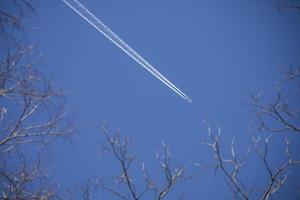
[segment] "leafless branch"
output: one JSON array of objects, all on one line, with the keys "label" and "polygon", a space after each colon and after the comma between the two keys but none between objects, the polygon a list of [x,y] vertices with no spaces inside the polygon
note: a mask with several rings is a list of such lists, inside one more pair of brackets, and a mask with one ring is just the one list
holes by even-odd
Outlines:
[{"label": "leafless branch", "polygon": [[217,134],[214,134],[209,125],[208,128],[208,134],[210,138],[210,142],[203,143],[208,146],[212,149],[214,156],[216,162],[212,165],[215,168],[216,172],[219,170],[222,172],[230,186],[231,190],[232,190],[235,197],[238,197],[244,199],[249,199],[249,193],[243,183],[240,181],[238,176],[241,168],[246,160],[246,156],[244,159],[238,159],[238,157],[235,150],[234,145],[235,140],[232,140],[230,151],[231,151],[231,157],[229,158],[225,158],[225,157],[221,151],[220,144],[220,142],[221,132],[219,128]]},{"label": "leafless branch", "polygon": [[2,0],[0,4],[0,27],[1,37],[5,37],[6,41],[9,37],[11,39],[10,37],[15,30],[24,30],[26,26],[24,24],[26,20],[27,15],[32,12],[34,11],[34,9],[30,0]]},{"label": "leafless branch", "polygon": [[275,133],[279,133],[283,132],[290,131],[297,133],[300,133],[300,110],[295,106],[293,106],[290,99],[293,99],[289,96],[292,95],[298,96],[300,87],[296,89],[292,94],[286,94],[285,90],[284,90],[286,86],[290,83],[294,83],[295,82],[299,84],[300,76],[300,67],[292,66],[288,69],[284,67],[282,72],[283,76],[282,80],[277,84],[277,88],[278,92],[274,100],[270,103],[266,104],[262,103],[260,99],[260,95],[253,95],[252,98],[253,102],[252,105],[255,109],[257,118],[259,125],[260,130],[270,131]]},{"label": "leafless branch", "polygon": [[11,151],[17,146],[32,142],[37,142],[46,143],[51,139],[48,137],[68,136],[72,131],[72,123],[64,121],[68,113],[65,110],[61,100],[62,93],[56,90],[52,87],[51,82],[44,78],[43,74],[39,72],[33,67],[33,63],[29,61],[24,61],[25,57],[33,50],[32,46],[20,44],[19,48],[14,51],[9,50],[1,62],[0,71],[0,81],[1,85],[0,90],[2,105],[2,115],[0,123],[0,128],[1,132],[0,139],[0,153]]},{"label": "leafless branch", "polygon": [[220,139],[221,133],[219,128],[218,133],[214,134],[208,125],[208,134],[211,142],[206,142],[205,144],[210,147],[213,153],[216,162],[210,166],[214,167],[216,171],[221,171],[223,174],[233,193],[233,199],[250,199],[250,195],[254,188],[250,189],[246,187],[240,179],[239,173],[243,166],[246,160],[248,153],[252,152],[256,152],[260,157],[266,171],[268,175],[268,184],[264,187],[263,192],[261,199],[267,200],[273,195],[281,189],[286,182],[288,178],[288,172],[293,166],[300,165],[300,160],[296,160],[290,155],[289,150],[289,140],[286,140],[286,147],[285,151],[287,156],[287,161],[282,164],[278,167],[272,167],[268,159],[269,146],[270,137],[268,137],[263,141],[260,136],[256,138],[252,137],[253,145],[252,150],[247,150],[246,157],[240,160],[237,155],[235,150],[234,145],[235,140],[232,141],[230,149],[232,155],[228,158],[225,158],[224,153],[221,152],[221,144]]},{"label": "leafless branch", "polygon": [[260,156],[266,170],[269,176],[269,182],[267,186],[265,187],[264,192],[262,196],[262,199],[266,200],[268,199],[274,194],[281,189],[286,182],[288,177],[288,173],[287,171],[294,166],[299,165],[300,165],[300,160],[296,160],[290,155],[289,150],[289,140],[286,139],[286,148],[285,150],[287,158],[287,161],[280,165],[280,166],[273,169],[272,168],[268,160],[269,144],[270,138],[272,137],[268,137],[263,141],[262,145],[263,144],[261,148],[258,147],[258,143],[259,143],[261,139],[256,141],[255,144],[255,149],[256,151]]},{"label": "leafless branch", "polygon": [[52,85],[51,81],[46,78],[36,66],[39,56],[35,51],[35,45],[29,44],[19,30],[24,30],[27,13],[34,10],[29,0],[3,0],[0,4],[0,48],[1,52],[0,57],[0,115],[0,199],[58,199],[54,191],[54,187],[50,186],[47,171],[40,163],[40,158],[35,162],[28,162],[29,153],[27,149],[33,149],[37,150],[37,144],[46,144],[56,138],[69,138],[70,134],[73,130],[73,125],[72,120],[69,120],[68,113],[65,109],[63,95],[60,91],[55,89]]},{"label": "leafless branch", "polygon": [[47,168],[42,168],[39,158],[34,164],[26,161],[24,155],[18,156],[20,163],[11,171],[12,166],[5,166],[9,163],[1,163],[0,179],[0,183],[1,193],[0,199],[7,200],[16,199],[14,200],[21,199],[37,199],[42,200],[59,199],[55,193],[55,187],[48,185]]},{"label": "leafless branch", "polygon": [[121,172],[121,176],[116,176],[112,179],[115,180],[115,184],[125,186],[128,192],[118,191],[115,187],[106,185],[103,179],[98,179],[98,183],[101,187],[103,189],[114,195],[116,197],[123,200],[131,200],[129,199],[138,200],[144,198],[146,193],[154,193],[153,199],[157,200],[161,200],[165,198],[172,188],[179,182],[187,179],[190,177],[184,177],[184,167],[173,167],[171,159],[170,151],[168,146],[162,143],[162,151],[157,153],[157,158],[160,164],[165,181],[166,182],[162,186],[151,179],[144,163],[142,165],[142,169],[144,184],[143,188],[139,189],[136,185],[135,179],[132,175],[131,171],[131,167],[136,157],[130,152],[130,139],[126,137],[125,138],[121,137],[119,133],[111,135],[104,126],[103,130],[106,140],[107,145],[103,144],[103,149],[112,153],[118,162]]}]

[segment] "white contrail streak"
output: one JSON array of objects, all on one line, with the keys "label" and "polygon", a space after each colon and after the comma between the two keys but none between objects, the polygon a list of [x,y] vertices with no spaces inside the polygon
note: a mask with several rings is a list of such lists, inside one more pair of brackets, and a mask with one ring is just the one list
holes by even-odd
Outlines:
[{"label": "white contrail streak", "polygon": [[76,0],[61,0],[65,3],[79,15],[89,23],[101,33],[117,46],[133,59],[137,62],[148,71],[176,93],[181,97],[187,101],[192,102],[190,97],[189,97],[185,94],[172,83],[157,70],[141,56],[136,52],[127,44],[120,38],[102,22],[86,8],[79,2]]}]

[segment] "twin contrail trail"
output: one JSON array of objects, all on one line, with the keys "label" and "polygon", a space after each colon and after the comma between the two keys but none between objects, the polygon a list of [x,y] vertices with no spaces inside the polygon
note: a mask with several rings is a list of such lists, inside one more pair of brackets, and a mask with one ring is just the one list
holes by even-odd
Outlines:
[{"label": "twin contrail trail", "polygon": [[161,81],[167,86],[184,99],[188,102],[192,102],[190,97],[189,97],[185,94],[172,83],[157,70],[141,56],[135,51],[119,37],[102,22],[83,5],[79,2],[76,0],[61,0],[65,3],[79,15],[89,23],[96,29],[106,37],[117,46],[133,59],[137,62],[154,76]]}]

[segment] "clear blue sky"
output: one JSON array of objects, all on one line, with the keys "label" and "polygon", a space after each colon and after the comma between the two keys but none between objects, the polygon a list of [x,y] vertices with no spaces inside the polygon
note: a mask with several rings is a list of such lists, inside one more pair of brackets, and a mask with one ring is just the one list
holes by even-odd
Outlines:
[{"label": "clear blue sky", "polygon": [[[277,11],[276,1],[270,1],[174,0],[114,0],[104,1],[82,0],[81,2],[109,27],[188,95],[192,97],[194,103],[188,104],[147,72],[77,15],[60,0],[50,1],[33,0],[37,13],[29,22],[38,29],[29,34],[30,39],[38,43],[42,57],[39,63],[45,72],[53,78],[55,85],[65,90],[69,110],[76,113],[77,127],[82,129],[74,139],[74,151],[67,143],[60,143],[51,149],[51,159],[55,166],[52,173],[59,177],[63,188],[76,183],[81,183],[89,177],[104,176],[112,173],[117,168],[112,166],[112,162],[100,153],[101,127],[104,121],[112,131],[119,127],[121,133],[132,138],[137,156],[151,168],[156,152],[162,140],[169,144],[176,161],[188,164],[190,172],[201,176],[196,184],[185,184],[174,193],[186,193],[187,199],[218,199],[230,196],[222,177],[214,177],[212,172],[207,172],[193,166],[193,162],[207,161],[209,150],[200,144],[207,139],[206,127],[201,121],[206,118],[213,126],[220,126],[225,145],[235,136],[243,153],[249,140],[247,132],[250,127],[255,130],[254,115],[250,107],[245,105],[250,99],[250,95],[265,90],[266,99],[271,96],[274,82],[280,78],[280,65],[299,61],[300,49],[300,34],[299,11],[289,10]],[[245,179],[266,176],[265,172],[245,175]]]}]

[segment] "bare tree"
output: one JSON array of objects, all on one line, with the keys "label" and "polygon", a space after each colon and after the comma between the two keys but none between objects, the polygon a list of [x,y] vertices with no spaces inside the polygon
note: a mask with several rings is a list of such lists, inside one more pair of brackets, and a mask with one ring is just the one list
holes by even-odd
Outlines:
[{"label": "bare tree", "polygon": [[[286,161],[281,164],[280,166],[272,167],[270,160],[272,159],[268,157],[269,150],[271,151],[269,143],[271,136],[264,139],[260,137],[252,137],[252,141],[253,143],[252,148],[246,149],[246,154],[242,157],[238,156],[237,152],[235,148],[235,140],[233,139],[231,143],[231,147],[228,149],[230,152],[230,156],[226,156],[226,153],[222,152],[221,147],[221,140],[220,142],[221,132],[219,128],[217,134],[215,134],[208,125],[208,133],[210,141],[204,143],[212,150],[215,161],[213,164],[209,164],[208,166],[213,167],[217,173],[219,171],[224,175],[225,179],[233,193],[232,199],[252,199],[252,195],[260,196],[260,198],[265,200],[270,199],[272,195],[273,195],[281,189],[287,181],[290,170],[296,165],[300,166],[300,159],[293,158],[290,153],[289,148],[290,141],[286,139],[286,148],[282,151],[285,151],[286,155]],[[248,159],[248,155],[252,152],[257,154],[262,162],[263,166],[268,178],[267,185],[259,187],[254,184],[251,187],[250,184],[243,181],[240,173],[243,169],[246,162],[250,162]],[[260,192],[260,194],[253,194],[254,190]],[[201,166],[207,166],[206,164]]]},{"label": "bare tree", "polygon": [[25,24],[27,17],[27,15],[33,11],[34,11],[34,9],[30,0],[2,0],[0,3],[0,27],[1,37],[6,37],[5,39],[7,40],[7,36],[16,38],[15,31],[23,30],[27,28]]},{"label": "bare tree", "polygon": [[67,113],[64,107],[64,100],[61,92],[53,87],[51,82],[36,68],[38,56],[35,52],[35,45],[28,43],[23,35],[19,35],[19,30],[24,28],[23,23],[26,19],[27,10],[33,11],[30,1],[26,0],[15,0],[13,1],[1,1],[0,16],[1,31],[0,78],[0,181],[0,199],[54,199],[58,198],[54,192],[54,187],[48,182],[47,169],[42,166],[40,157],[31,159],[37,155],[31,155],[39,150],[37,144],[47,144],[52,140],[58,137],[68,138],[73,129],[71,120],[67,120]]},{"label": "bare tree", "polygon": [[[277,93],[273,101],[269,103],[262,103],[260,99],[260,95],[253,95],[252,97],[253,101],[252,106],[255,108],[260,130],[275,132],[279,132],[279,133],[291,131],[295,133],[300,133],[300,110],[297,103],[292,103],[299,97],[300,83],[300,67],[293,65],[288,68],[286,67],[282,67],[282,80],[276,84]],[[287,90],[291,90],[291,87],[296,87],[297,88],[292,88],[292,92],[288,93]]]},{"label": "bare tree", "polygon": [[[254,187],[249,187],[249,183],[243,182],[240,174],[246,162],[250,162],[248,155],[253,152],[258,155],[266,173],[268,178],[268,185],[258,188],[261,193],[257,195],[262,199],[269,199],[285,185],[290,171],[300,164],[300,158],[296,158],[291,155],[289,149],[290,141],[287,136],[285,139],[286,148],[284,150],[286,157],[285,161],[280,166],[272,166],[269,156],[269,153],[275,150],[270,147],[270,139],[272,138],[272,134],[279,133],[291,134],[300,132],[300,115],[298,105],[292,102],[299,97],[300,67],[291,66],[289,69],[283,66],[283,78],[276,85],[277,92],[275,100],[266,104],[262,103],[258,95],[252,96],[253,102],[252,106],[254,106],[260,131],[267,132],[269,136],[265,137],[261,134],[257,137],[251,136],[253,144],[246,151],[245,155],[241,157],[236,153],[235,144],[235,139],[232,140],[230,150],[230,156],[223,152],[221,147],[222,145],[220,140],[221,132],[219,128],[216,134],[211,130],[210,126],[208,126],[208,133],[210,140],[204,143],[212,150],[215,163],[208,165],[213,166],[216,171],[220,171],[224,176],[226,181],[233,192],[233,199],[251,199],[253,191],[258,189]],[[286,92],[293,90],[292,94]]]},{"label": "bare tree", "polygon": [[[232,140],[231,147],[231,157],[229,158],[225,158],[221,151],[221,145],[220,141],[221,133],[220,127],[218,130],[218,134],[214,134],[209,125],[208,127],[208,133],[210,140],[210,141],[203,143],[206,145],[210,147],[213,153],[213,156],[215,160],[215,163],[211,164],[208,165],[209,166],[215,168],[215,173],[219,170],[222,172],[225,177],[225,178],[234,194],[234,198],[238,197],[239,198],[245,199],[249,199],[249,194],[246,187],[245,186],[241,181],[238,176],[242,166],[243,166],[246,159],[246,157],[242,159],[238,159],[234,146],[235,140]],[[201,164],[201,166],[208,166],[206,165],[208,164]]]},{"label": "bare tree", "polygon": [[67,114],[58,97],[63,94],[54,90],[50,82],[48,82],[42,74],[33,67],[34,62],[29,61],[25,62],[21,59],[26,59],[27,61],[26,55],[31,53],[32,47],[20,44],[17,50],[8,50],[1,63],[1,69],[0,74],[1,86],[0,93],[3,104],[1,107],[1,126],[0,147],[0,151],[2,154],[14,150],[17,146],[36,142],[47,143],[53,136],[66,136],[71,132],[72,128],[67,124],[63,124],[62,120]]},{"label": "bare tree", "polygon": [[145,198],[150,199],[161,200],[165,198],[169,193],[174,186],[180,182],[192,178],[184,176],[184,167],[176,165],[172,162],[170,151],[168,146],[162,143],[162,150],[157,153],[156,157],[160,164],[162,173],[162,177],[164,177],[164,183],[159,183],[158,181],[154,181],[150,176],[148,171],[143,162],[141,166],[141,171],[143,175],[142,180],[143,183],[139,182],[139,184],[136,183],[138,178],[132,174],[132,166],[135,160],[135,157],[133,153],[131,153],[130,148],[131,143],[129,138],[126,137],[122,138],[118,132],[114,134],[110,134],[104,126],[103,131],[106,139],[106,143],[102,145],[104,150],[109,152],[113,155],[117,162],[120,168],[120,175],[113,177],[113,184],[108,184],[101,178],[96,180],[98,186],[110,193],[117,198],[125,200],[140,200]]},{"label": "bare tree", "polygon": [[18,199],[35,199],[40,200],[45,199],[60,199],[56,194],[56,186],[51,184],[49,180],[48,174],[48,169],[42,166],[39,157],[36,161],[30,162],[26,160],[25,154],[19,154],[16,163],[12,164],[12,160],[7,160],[3,162],[3,157],[1,163],[1,169],[0,176],[1,184],[0,182],[1,195],[0,199],[7,200]]},{"label": "bare tree", "polygon": [[[20,44],[17,49],[8,50],[1,62],[0,75],[0,96],[1,100],[0,127],[1,132],[0,139],[0,155],[1,159],[0,167],[1,181],[2,183],[1,188],[3,196],[8,196],[12,199],[11,195],[13,194],[13,198],[19,198],[19,195],[30,195],[20,197],[25,198],[32,196],[31,192],[24,192],[24,187],[20,188],[15,187],[32,182],[39,179],[40,164],[25,165],[21,165],[19,169],[12,169],[8,162],[17,163],[24,163],[18,159],[20,153],[29,146],[33,149],[36,143],[45,145],[56,137],[68,137],[72,131],[72,123],[65,120],[67,113],[64,109],[61,99],[59,99],[62,93],[54,90],[50,82],[46,80],[44,76],[33,67],[34,63],[28,57],[33,47]],[[22,189],[22,193],[17,191]],[[21,169],[21,173],[17,172]],[[34,173],[30,173],[33,169]]]}]

